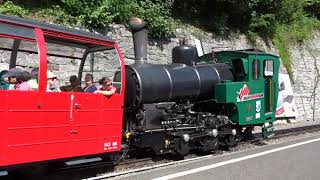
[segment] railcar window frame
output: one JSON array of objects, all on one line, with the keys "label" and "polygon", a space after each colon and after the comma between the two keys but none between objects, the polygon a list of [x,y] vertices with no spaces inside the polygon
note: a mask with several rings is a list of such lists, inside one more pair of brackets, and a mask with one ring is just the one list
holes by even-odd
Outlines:
[{"label": "railcar window frame", "polygon": [[[87,61],[87,57],[91,55],[90,54],[107,52],[108,51],[114,51],[118,55],[113,56],[115,61],[117,61],[118,69],[120,69],[120,81],[115,82],[114,79],[111,79],[114,84],[117,85],[117,94],[122,94],[122,85],[123,87],[121,76],[122,78],[122,64],[119,52],[115,44],[101,41],[93,41],[89,38],[82,38],[76,37],[62,36],[63,41],[55,34],[49,33],[44,30],[44,34],[45,42],[47,47],[46,49],[47,61],[50,56],[53,56],[63,58],[68,58],[76,60],[79,60],[80,63],[78,72],[76,74],[82,85],[83,81],[83,73],[88,73],[99,72],[101,71],[87,71],[82,68]],[[84,51],[81,56],[71,56],[54,53],[50,53],[48,46],[50,44],[60,46],[67,48],[73,48],[85,50]],[[97,84],[98,80],[94,75],[94,83]],[[105,70],[107,71],[114,72],[111,70]],[[108,59],[104,60],[108,63]],[[105,76],[110,77],[111,76]],[[99,87],[99,85],[96,86]]]},{"label": "railcar window frame", "polygon": [[[18,68],[24,71],[31,73],[31,70],[36,68],[40,68],[40,63],[41,65],[40,58],[39,45],[37,39],[36,33],[36,29],[32,27],[19,26],[19,25],[5,23],[0,21],[0,38],[8,39],[13,41],[11,45],[6,47],[1,45],[0,50],[6,51],[10,52],[10,57],[8,57],[9,66],[9,68],[4,70],[9,70],[18,66]],[[20,55],[22,55],[19,53],[25,53],[22,58],[26,58],[25,55],[29,56],[29,55],[33,54],[37,56],[36,58],[32,58],[36,61],[35,66],[26,65],[18,63],[16,62],[21,59]],[[39,86],[40,82],[40,73],[38,73],[37,81]],[[31,91],[39,91],[39,87],[38,88]],[[10,90],[16,90],[14,89],[7,89]],[[24,91],[27,92],[32,92],[30,91]],[[3,70],[5,69],[0,69]]]}]

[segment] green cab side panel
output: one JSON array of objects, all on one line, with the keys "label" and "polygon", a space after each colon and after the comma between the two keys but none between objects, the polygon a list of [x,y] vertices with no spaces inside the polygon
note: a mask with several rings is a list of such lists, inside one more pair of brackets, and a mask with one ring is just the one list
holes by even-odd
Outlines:
[{"label": "green cab side panel", "polygon": [[[264,112],[264,106],[261,105],[264,104],[264,93],[258,87],[260,83],[252,84],[245,82],[233,82],[231,83],[222,83],[217,85],[215,91],[215,98],[218,103],[225,103],[229,104],[228,108],[229,107],[235,108],[237,110],[227,111],[232,113],[228,114],[229,118],[235,123],[240,125],[257,124],[263,124],[265,121]],[[234,106],[229,105],[231,104]]]},{"label": "green cab side panel", "polygon": [[[273,55],[261,52],[235,51],[230,51],[226,52],[220,52],[216,54],[216,61],[220,63],[226,63],[231,67],[234,74],[236,77],[237,71],[236,66],[234,66],[234,61],[239,61],[243,63],[245,76],[244,80],[240,81],[235,78],[237,81],[234,82],[226,81],[216,85],[214,98],[217,103],[224,104],[227,109],[229,119],[233,122],[239,125],[260,125],[266,122],[271,122],[275,121],[276,104],[278,95],[278,84],[279,62],[279,58]],[[258,79],[253,79],[253,68],[254,64],[253,61],[259,61],[259,65],[260,71],[258,71]],[[268,70],[264,70],[266,65],[265,61],[273,61],[273,76],[268,75]]]}]

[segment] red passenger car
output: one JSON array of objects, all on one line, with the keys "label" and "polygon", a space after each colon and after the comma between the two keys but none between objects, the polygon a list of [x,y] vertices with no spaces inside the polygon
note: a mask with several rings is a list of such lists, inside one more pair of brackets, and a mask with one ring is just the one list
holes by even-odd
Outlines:
[{"label": "red passenger car", "polygon": [[[1,60],[0,71],[17,67],[30,72],[33,68],[39,68],[38,83],[38,89],[31,91],[7,90],[0,90],[0,116],[1,120],[0,133],[0,169],[6,169],[12,165],[74,157],[79,157],[89,155],[119,151],[121,150],[123,110],[125,86],[125,79],[118,76],[125,77],[124,62],[118,44],[113,40],[105,36],[73,29],[8,16],[0,15],[0,54]],[[58,75],[59,85],[63,85],[67,81],[65,77],[76,74],[81,79],[87,73],[93,74],[95,83],[102,77],[106,76],[112,79],[116,74],[118,82],[113,82],[117,89],[116,95],[108,96],[96,93],[72,92],[47,92],[47,69]]]}]

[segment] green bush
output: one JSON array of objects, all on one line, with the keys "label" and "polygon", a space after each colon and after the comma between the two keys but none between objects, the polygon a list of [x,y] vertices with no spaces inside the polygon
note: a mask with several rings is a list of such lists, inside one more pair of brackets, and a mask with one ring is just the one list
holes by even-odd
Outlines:
[{"label": "green bush", "polygon": [[218,35],[228,35],[229,31],[241,32],[246,33],[253,43],[258,35],[267,39],[272,39],[274,43],[277,47],[284,64],[291,76],[292,74],[292,65],[288,49],[291,44],[296,43],[301,43],[307,41],[314,30],[319,29],[320,7],[320,0],[217,0],[116,0],[16,0],[14,1],[0,1],[0,13],[24,17],[34,18],[61,24],[83,26],[87,28],[108,28],[111,23],[118,23],[127,24],[130,17],[135,16],[142,18],[148,23],[150,35],[156,37],[170,36],[173,32],[174,27],[180,24],[190,24],[198,28],[213,31]]},{"label": "green bush", "polygon": [[14,4],[12,1],[7,1],[1,4],[0,2],[0,13],[3,14],[7,14],[21,17],[25,17],[29,12],[28,10],[24,9],[24,8]]},{"label": "green bush", "polygon": [[63,4],[63,6],[62,6],[65,10],[69,14],[74,17],[78,22],[78,23],[90,28],[101,28],[106,27],[112,22],[115,15],[113,15],[110,11],[111,7],[111,3],[108,2],[110,1],[104,0],[62,0]]},{"label": "green bush", "polygon": [[76,17],[79,23],[87,27],[94,28],[104,28],[113,22],[127,24],[128,19],[132,16],[136,16],[141,18],[145,20],[149,25],[150,29],[150,34],[157,37],[169,35],[172,31],[173,24],[172,23],[172,19],[170,16],[170,10],[174,0],[62,0],[65,9],[68,13],[74,17]]},{"label": "green bush", "polygon": [[168,36],[172,34],[173,30],[173,19],[171,15],[173,0],[62,0],[58,1],[48,0],[35,0],[23,1],[18,0],[13,3],[12,1],[0,2],[0,13],[22,17],[29,17],[66,25],[72,25],[83,26],[90,29],[97,28],[108,28],[110,24],[114,22],[117,23],[127,24],[130,17],[135,16],[142,18],[148,23],[149,27],[150,35],[155,37]]},{"label": "green bush", "polygon": [[304,0],[304,7],[308,13],[309,13],[314,16],[318,18],[320,18],[320,0]]}]

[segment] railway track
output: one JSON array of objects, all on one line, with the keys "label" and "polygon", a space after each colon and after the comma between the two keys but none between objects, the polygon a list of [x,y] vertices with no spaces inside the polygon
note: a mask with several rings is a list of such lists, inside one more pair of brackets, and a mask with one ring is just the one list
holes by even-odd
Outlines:
[{"label": "railway track", "polygon": [[[151,158],[136,159],[124,161],[118,164],[114,169],[117,171],[106,174],[102,174],[98,176],[89,178],[85,178],[84,180],[100,180],[119,176],[132,173],[140,172],[144,171],[172,165],[177,164],[198,160],[213,157],[223,153],[218,151],[213,154],[201,156],[191,157],[186,156],[186,159],[177,161],[169,160],[163,160],[159,163],[160,162],[155,161]],[[261,133],[254,134],[254,139],[249,141],[240,142],[239,145],[249,144],[258,145],[260,146],[265,144],[266,141],[287,137],[298,135],[306,133],[310,133],[320,131],[320,124],[316,124],[318,125],[313,125],[297,127],[294,128],[277,130],[275,131],[275,135],[268,139],[263,139]]]}]

